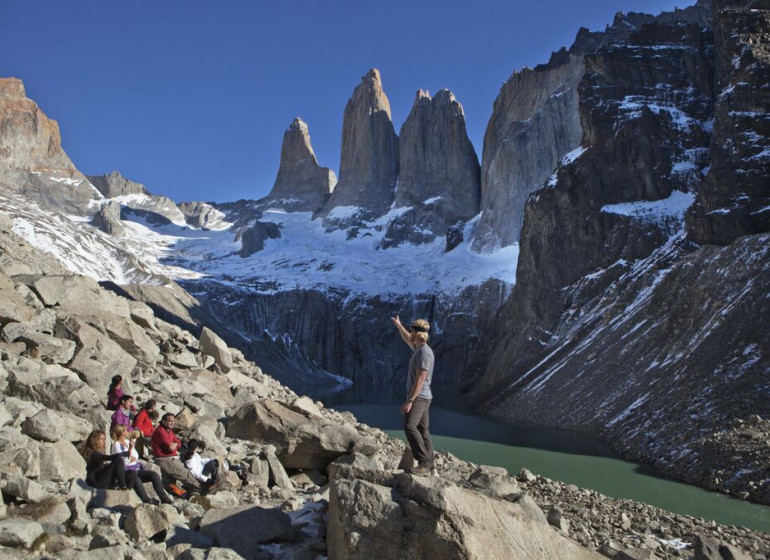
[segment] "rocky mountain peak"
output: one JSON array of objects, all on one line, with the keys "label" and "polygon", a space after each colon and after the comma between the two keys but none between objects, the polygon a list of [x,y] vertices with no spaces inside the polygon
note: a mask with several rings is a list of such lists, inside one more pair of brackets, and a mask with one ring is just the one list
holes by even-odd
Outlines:
[{"label": "rocky mountain peak", "polygon": [[391,205],[398,172],[398,141],[391,118],[390,104],[384,92],[379,70],[370,69],[355,89],[345,108],[343,120],[343,130],[339,181],[323,211],[326,216],[336,207],[349,206],[360,208],[360,217],[371,217],[383,214]]},{"label": "rocky mountain peak", "polygon": [[428,91],[420,89],[416,93],[414,105],[399,134],[399,177],[394,200],[396,207],[411,208],[391,223],[384,245],[393,246],[407,240],[412,243],[428,242],[447,233],[447,228],[468,220],[478,213],[480,196],[480,167],[476,153],[467,135],[463,108],[450,91],[442,88],[432,99]]},{"label": "rocky mountain peak", "polygon": [[20,79],[10,77],[8,78],[4,78],[0,77],[0,95],[14,96],[21,97],[26,97],[26,92],[23,83]]},{"label": "rocky mountain peak", "polygon": [[58,123],[45,115],[34,101],[26,97],[25,89],[21,80],[14,78],[0,78],[0,176],[0,184],[12,192],[23,193],[29,198],[69,213],[80,215],[86,214],[89,201],[102,197],[75,167],[61,147],[61,138]]},{"label": "rocky mountain peak", "polygon": [[104,197],[109,198],[133,194],[150,194],[143,185],[130,180],[124,177],[116,170],[108,174],[97,176],[87,176],[90,181]]},{"label": "rocky mountain peak", "polygon": [[308,126],[301,118],[296,117],[284,133],[279,170],[273,187],[267,199],[272,206],[278,206],[297,211],[315,211],[321,208],[328,198],[336,183],[336,176],[331,169],[319,167],[311,143]]}]

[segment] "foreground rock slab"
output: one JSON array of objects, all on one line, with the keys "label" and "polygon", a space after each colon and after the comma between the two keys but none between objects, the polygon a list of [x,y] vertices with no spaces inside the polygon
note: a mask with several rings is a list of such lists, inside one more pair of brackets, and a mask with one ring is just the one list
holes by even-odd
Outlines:
[{"label": "foreground rock slab", "polygon": [[207,512],[200,522],[200,531],[213,539],[215,545],[220,547],[229,548],[247,558],[252,558],[260,544],[278,541],[286,541],[295,538],[290,516],[278,509],[268,509],[258,506],[242,506],[237,508],[214,509]]},{"label": "foreground rock slab", "polygon": [[407,549],[416,557],[451,559],[482,558],[499,558],[529,560],[558,558],[580,560],[604,558],[593,550],[584,548],[559,534],[545,523],[542,515],[537,508],[528,507],[526,497],[517,502],[492,498],[437,478],[419,478],[404,474],[391,474],[378,471],[367,471],[343,466],[337,469],[331,487],[327,540],[329,557],[337,559],[401,559]]}]

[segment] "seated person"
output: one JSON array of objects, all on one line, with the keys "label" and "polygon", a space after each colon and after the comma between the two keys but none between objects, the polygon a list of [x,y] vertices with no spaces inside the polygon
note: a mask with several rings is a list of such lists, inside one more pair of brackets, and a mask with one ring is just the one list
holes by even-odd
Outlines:
[{"label": "seated person", "polygon": [[207,488],[210,489],[217,485],[219,477],[219,461],[215,458],[202,458],[200,454],[205,450],[205,443],[194,439],[190,439],[187,444],[187,449],[181,459],[191,474]]},{"label": "seated person", "polygon": [[142,483],[150,482],[159,498],[164,503],[172,504],[173,500],[163,488],[160,478],[157,473],[144,467],[139,460],[135,445],[135,440],[141,432],[135,431],[128,432],[124,425],[116,425],[113,429],[111,436],[114,442],[112,447],[113,453],[122,455],[125,469],[125,479],[128,487],[133,488],[143,503],[158,504],[157,500],[149,498]]},{"label": "seated person", "polygon": [[131,410],[133,406],[133,397],[129,395],[124,395],[119,398],[118,407],[112,415],[110,428],[111,432],[116,425],[122,425],[128,429],[131,425]]},{"label": "seated person", "polygon": [[141,432],[141,436],[136,441],[136,447],[138,452],[143,458],[147,458],[151,438],[155,429],[155,425],[153,421],[153,412],[157,420],[157,401],[154,399],[149,399],[134,418],[132,424],[133,427]]},{"label": "seated person", "polygon": [[167,413],[162,417],[159,425],[154,432],[151,441],[152,453],[156,464],[158,464],[167,482],[181,481],[184,487],[193,491],[200,491],[202,487],[199,481],[186,469],[179,456],[179,449],[181,445],[181,441],[173,430],[175,423],[175,414]]},{"label": "seated person", "polygon": [[123,459],[127,454],[123,452],[110,455],[105,453],[106,441],[106,433],[101,430],[94,430],[87,438],[83,446],[83,456],[87,462],[86,469],[86,483],[94,488],[103,489],[112,488],[127,489],[127,483],[125,473],[125,467]]}]

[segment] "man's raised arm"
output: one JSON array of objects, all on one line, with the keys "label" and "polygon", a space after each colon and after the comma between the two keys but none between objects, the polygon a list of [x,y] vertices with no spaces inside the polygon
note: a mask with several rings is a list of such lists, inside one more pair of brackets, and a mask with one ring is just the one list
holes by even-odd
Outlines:
[{"label": "man's raised arm", "polygon": [[415,349],[411,339],[410,333],[401,323],[398,315],[391,318],[392,323],[395,325],[405,343],[413,350]]}]

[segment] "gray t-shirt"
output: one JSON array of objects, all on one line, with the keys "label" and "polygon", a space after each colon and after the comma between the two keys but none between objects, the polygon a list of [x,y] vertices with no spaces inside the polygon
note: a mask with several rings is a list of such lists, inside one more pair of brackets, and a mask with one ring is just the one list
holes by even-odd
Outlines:
[{"label": "gray t-shirt", "polygon": [[432,399],[432,393],[430,388],[430,384],[432,379],[434,364],[434,355],[432,349],[426,344],[423,345],[416,349],[410,361],[406,388],[407,392],[407,400],[409,397],[413,386],[417,377],[418,370],[425,369],[428,373],[418,396],[419,398]]}]

